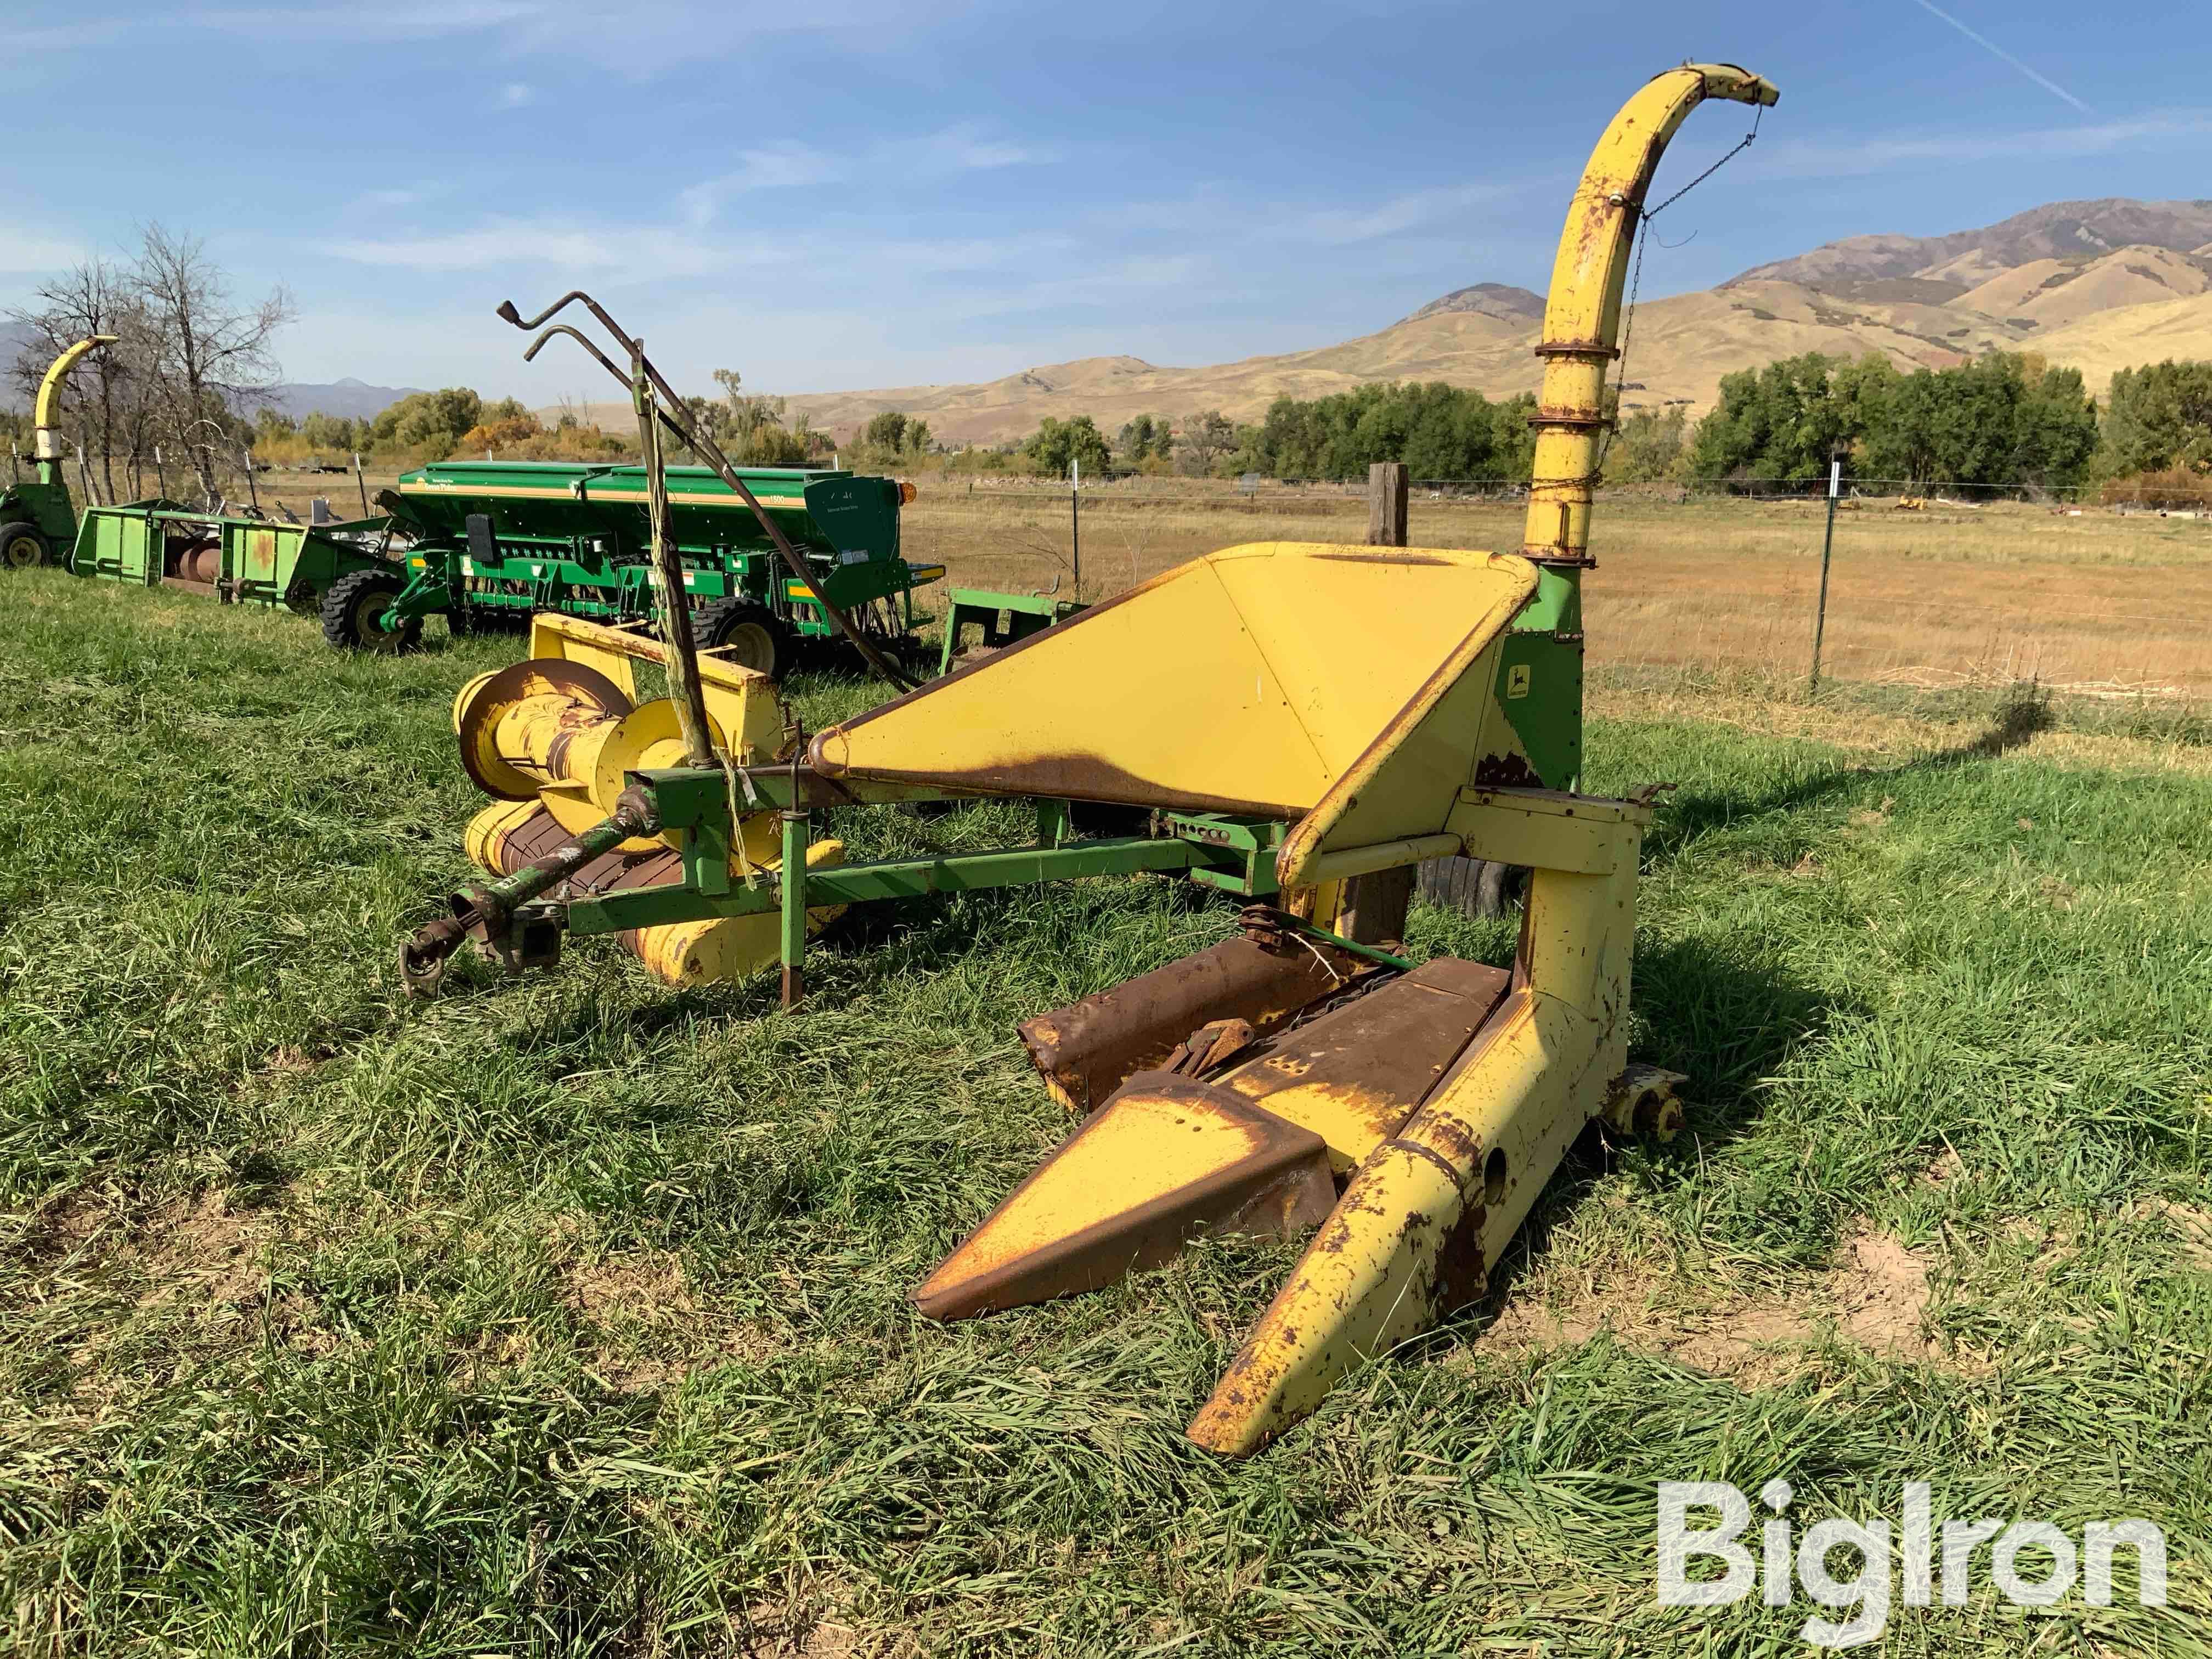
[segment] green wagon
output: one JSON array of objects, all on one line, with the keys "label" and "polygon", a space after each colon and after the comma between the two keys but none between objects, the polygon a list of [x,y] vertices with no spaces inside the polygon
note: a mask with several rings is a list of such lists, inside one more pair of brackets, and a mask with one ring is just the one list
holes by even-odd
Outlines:
[{"label": "green wagon", "polygon": [[335,642],[393,650],[412,642],[412,634],[359,629],[354,612],[362,608],[364,593],[382,593],[397,568],[386,556],[390,521],[381,517],[322,526],[303,526],[210,514],[176,501],[157,498],[117,506],[89,507],[82,514],[70,566],[76,574],[149,586],[163,586],[209,595],[226,603],[283,605],[304,616],[319,617]]}]

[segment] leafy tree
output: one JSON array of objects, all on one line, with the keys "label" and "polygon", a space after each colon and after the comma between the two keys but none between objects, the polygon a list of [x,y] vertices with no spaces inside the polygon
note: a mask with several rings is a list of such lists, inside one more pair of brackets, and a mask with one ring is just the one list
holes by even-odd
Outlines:
[{"label": "leafy tree", "polygon": [[1679,478],[1686,467],[1689,434],[1686,410],[1678,406],[1661,410],[1640,410],[1629,414],[1621,422],[1606,454],[1604,473],[1608,481],[1625,483],[1655,483]]},{"label": "leafy tree", "polygon": [[722,402],[695,398],[686,400],[687,407],[735,465],[794,465],[805,464],[813,453],[817,434],[811,434],[803,417],[790,428],[785,423],[787,405],[784,398],[744,393],[739,371],[717,368],[712,376],[725,392]]},{"label": "leafy tree", "polygon": [[1238,434],[1233,467],[1281,477],[1352,478],[1376,461],[1403,460],[1416,477],[1433,478],[1528,477],[1534,443],[1526,422],[1534,401],[1526,396],[1495,404],[1475,392],[1437,383],[1376,384],[1309,401],[1282,397],[1271,404],[1261,423]]},{"label": "leafy tree", "polygon": [[1698,425],[1689,463],[1692,477],[1707,483],[1738,479],[1787,482],[1809,481],[1826,474],[1832,455],[1853,436],[1849,408],[1838,395],[1833,378],[1841,361],[1817,353],[1808,353],[1723,377],[1717,405]]},{"label": "leafy tree", "polygon": [[2094,469],[2101,477],[2114,478],[2184,468],[2200,472],[2212,471],[2212,361],[2166,362],[2122,371],[2112,377]]},{"label": "leafy tree", "polygon": [[1038,471],[1052,477],[1067,477],[1073,465],[1079,462],[1084,470],[1103,477],[1109,462],[1109,452],[1106,440],[1090,415],[1079,415],[1064,422],[1051,416],[1044,417],[1036,433],[1024,444],[1022,453]]},{"label": "leafy tree", "polygon": [[1125,423],[1116,434],[1112,447],[1115,458],[1124,467],[1141,468],[1148,462],[1168,460],[1171,453],[1175,439],[1172,425],[1167,419],[1141,413]]},{"label": "leafy tree", "polygon": [[2062,487],[2079,481],[2097,445],[2096,414],[2077,369],[2051,369],[2039,356],[1998,353],[1955,368],[1905,375],[1890,389],[1865,434],[1858,468],[1872,477],[1986,488],[2027,482]]},{"label": "leafy tree", "polygon": [[1200,476],[1212,475],[1218,462],[1231,453],[1237,444],[1237,428],[1218,410],[1211,410],[1189,417],[1182,425],[1180,435],[1185,460],[1190,471]]},{"label": "leafy tree", "polygon": [[479,424],[483,414],[483,403],[477,392],[467,387],[450,387],[440,391],[415,393],[385,408],[370,422],[369,436],[377,448],[396,447],[419,453],[431,459],[441,459],[455,453],[464,437]]},{"label": "leafy tree", "polygon": [[927,453],[933,437],[927,420],[896,410],[885,410],[872,417],[863,427],[852,444],[852,460],[854,465],[890,469],[919,464]]},{"label": "leafy tree", "polygon": [[370,441],[367,430],[368,423],[317,411],[303,416],[299,428],[299,437],[309,450],[347,453],[364,448]]},{"label": "leafy tree", "polygon": [[1809,483],[1823,476],[1834,453],[1850,449],[1856,472],[1874,477],[1989,488],[2027,482],[2062,487],[2079,480],[2097,441],[2096,414],[2077,370],[2051,368],[2039,356],[1998,353],[1947,369],[1903,374],[1873,355],[1850,363],[1810,353],[1723,378],[1719,404],[1697,428],[1688,468],[1698,479]]},{"label": "leafy tree", "polygon": [[865,425],[860,434],[860,443],[869,449],[896,453],[905,448],[908,425],[908,416],[900,410],[884,410],[872,417]]}]

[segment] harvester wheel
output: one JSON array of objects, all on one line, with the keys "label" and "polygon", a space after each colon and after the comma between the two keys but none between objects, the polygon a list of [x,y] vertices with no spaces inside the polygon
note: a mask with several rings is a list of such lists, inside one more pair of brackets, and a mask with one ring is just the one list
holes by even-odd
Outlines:
[{"label": "harvester wheel", "polygon": [[20,521],[0,525],[0,568],[14,570],[33,568],[46,562],[48,553],[44,539],[33,525]]},{"label": "harvester wheel", "polygon": [[776,680],[781,678],[789,662],[792,641],[784,625],[764,606],[745,599],[724,599],[705,605],[692,614],[694,641],[701,650],[726,649],[729,659]]},{"label": "harvester wheel", "polygon": [[325,592],[319,610],[325,640],[336,648],[365,650],[390,653],[412,649],[420,639],[421,618],[410,618],[394,629],[384,627],[384,612],[404,586],[398,574],[365,568],[339,578]]}]

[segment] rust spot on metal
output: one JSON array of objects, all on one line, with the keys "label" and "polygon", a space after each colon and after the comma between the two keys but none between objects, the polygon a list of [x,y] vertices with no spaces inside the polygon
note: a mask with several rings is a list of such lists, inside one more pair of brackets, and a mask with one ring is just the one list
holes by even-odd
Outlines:
[{"label": "rust spot on metal", "polygon": [[[1316,804],[1312,801],[1259,800],[1193,790],[1168,789],[1094,754],[1063,750],[1008,758],[997,764],[981,767],[916,769],[876,764],[844,770],[825,760],[822,743],[839,729],[814,739],[810,762],[821,775],[920,784],[981,794],[1024,795],[1186,811],[1209,811],[1282,819],[1300,817]],[[885,711],[880,709],[847,724],[848,730]],[[1022,645],[1045,639],[1053,630],[1042,630]]]},{"label": "rust spot on metal", "polygon": [[1478,1206],[1468,1208],[1443,1239],[1436,1255],[1432,1309],[1441,1316],[1480,1299],[1487,1289],[1487,1264],[1480,1238],[1487,1212]]},{"label": "rust spot on metal", "polygon": [[1544,787],[1543,781],[1522,755],[1492,755],[1483,757],[1475,766],[1472,785],[1476,787]]},{"label": "rust spot on metal", "polygon": [[1393,548],[1385,554],[1335,553],[1315,554],[1309,556],[1316,562],[1341,562],[1370,563],[1382,560],[1394,565],[1448,566],[1455,562],[1416,551],[1409,552],[1402,548]]},{"label": "rust spot on metal", "polygon": [[1053,1093],[1074,1111],[1088,1112],[1138,1071],[1158,1068],[1185,1038],[1211,1021],[1243,1020],[1256,1036],[1274,1029],[1352,977],[1362,966],[1358,959],[1326,946],[1279,957],[1241,936],[1198,952],[1069,1006],[1036,1016],[1018,1028],[1030,1058]]},{"label": "rust spot on metal", "polygon": [[1610,361],[1618,359],[1621,354],[1619,347],[1602,339],[1544,340],[1534,348],[1534,353],[1540,357],[1581,357]]}]

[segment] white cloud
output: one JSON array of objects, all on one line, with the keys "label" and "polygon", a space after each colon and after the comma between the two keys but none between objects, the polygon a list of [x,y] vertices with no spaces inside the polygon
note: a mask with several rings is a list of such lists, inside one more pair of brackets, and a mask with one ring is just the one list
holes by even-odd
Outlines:
[{"label": "white cloud", "polygon": [[1992,161],[2063,160],[2125,151],[2200,144],[2212,134],[2212,112],[2178,112],[2075,127],[1991,133],[1963,132],[1876,138],[1857,144],[1780,143],[1758,158],[1758,170],[1770,176],[1825,178],[1864,175],[1900,169]]},{"label": "white cloud", "polygon": [[381,5],[340,8],[286,7],[204,9],[185,13],[177,21],[184,26],[255,38],[378,43],[434,38],[508,27],[542,17],[549,8],[539,0],[452,0],[452,3]]},{"label": "white cloud", "polygon": [[115,20],[12,28],[3,36],[6,51],[66,50],[107,46],[119,42],[130,33],[133,26],[126,20]]},{"label": "white cloud", "polygon": [[1512,186],[1492,184],[1435,188],[1403,194],[1365,210],[1316,213],[1307,216],[1303,234],[1322,242],[1340,246],[1394,236],[1416,227],[1450,217],[1473,206],[1510,194]]},{"label": "white cloud", "polygon": [[534,100],[534,90],[527,84],[520,82],[508,82],[501,89],[497,106],[503,109],[519,108],[530,103]]},{"label": "white cloud", "polygon": [[698,229],[711,224],[729,197],[754,191],[805,187],[842,178],[848,169],[846,161],[801,143],[789,140],[738,152],[738,167],[718,178],[687,187],[679,193],[678,204],[687,223]]},{"label": "white cloud", "polygon": [[580,273],[618,270],[663,276],[696,276],[733,265],[780,263],[785,256],[772,244],[740,246],[709,242],[663,228],[565,224],[539,221],[497,221],[451,232],[340,238],[321,243],[320,252],[358,264],[425,272],[447,272],[546,264]]},{"label": "white cloud", "polygon": [[325,239],[314,251],[360,264],[426,272],[447,272],[546,264],[581,272],[620,270],[629,277],[653,280],[701,276],[742,267],[796,266],[823,272],[871,270],[904,279],[1019,266],[1029,270],[1060,267],[1079,242],[1063,232],[1018,232],[1001,236],[902,237],[894,231],[780,228],[775,236],[752,235],[741,216],[725,232],[692,219],[686,224],[599,222],[577,219],[498,218],[445,230],[403,229]]},{"label": "white cloud", "polygon": [[696,228],[711,223],[731,198],[754,191],[809,187],[855,177],[917,180],[1057,161],[1060,152],[1051,148],[987,137],[967,127],[956,127],[916,138],[881,142],[850,154],[833,154],[796,141],[782,141],[739,152],[738,167],[728,173],[690,186],[680,192],[679,204],[687,222]]},{"label": "white cloud", "polygon": [[39,274],[64,270],[86,258],[88,251],[80,244],[64,239],[13,230],[0,239],[0,270],[12,274]]}]

